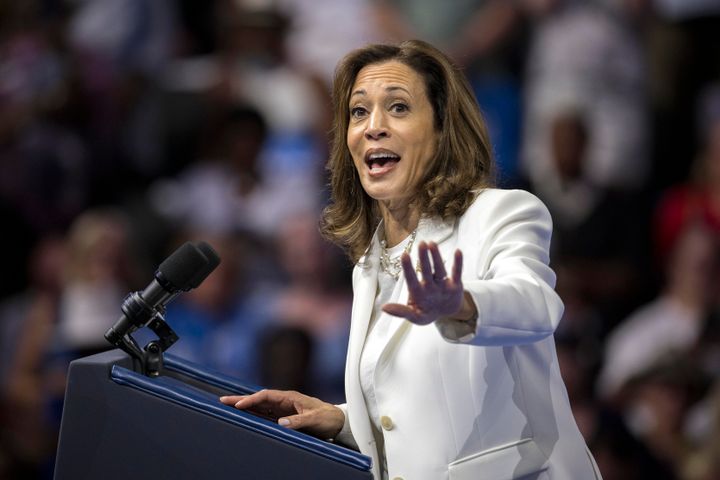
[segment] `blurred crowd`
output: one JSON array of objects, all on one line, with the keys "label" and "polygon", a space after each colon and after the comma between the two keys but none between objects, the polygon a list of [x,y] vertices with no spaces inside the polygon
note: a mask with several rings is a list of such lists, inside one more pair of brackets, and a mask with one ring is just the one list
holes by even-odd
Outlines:
[{"label": "blurred crowd", "polygon": [[319,213],[328,200],[325,165],[331,120],[329,92],[334,66],[345,53],[368,42],[423,38],[450,54],[466,72],[490,128],[502,188],[525,188],[541,198],[554,216],[552,262],[566,309],[556,339],[561,368],[577,421],[607,480],[643,478],[697,480],[720,479],[720,34],[720,0],[161,0],[0,0],[0,204],[4,266],[0,281],[0,479],[51,478],[68,365],[72,359],[110,349],[102,334],[119,317],[123,296],[147,286],[157,265],[183,241],[202,239],[217,248],[223,263],[200,287],[179,297],[169,307],[165,318],[181,339],[169,352],[260,386],[298,390],[340,403],[343,397],[343,374],[351,305],[350,262],[318,234]]}]

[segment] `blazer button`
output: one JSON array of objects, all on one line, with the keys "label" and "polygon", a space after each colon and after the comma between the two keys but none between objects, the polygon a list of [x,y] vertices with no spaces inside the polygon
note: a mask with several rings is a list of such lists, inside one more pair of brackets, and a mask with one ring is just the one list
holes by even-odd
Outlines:
[{"label": "blazer button", "polygon": [[388,431],[393,429],[394,428],[394,424],[391,418],[387,416],[382,416],[380,420],[381,425],[383,429]]}]

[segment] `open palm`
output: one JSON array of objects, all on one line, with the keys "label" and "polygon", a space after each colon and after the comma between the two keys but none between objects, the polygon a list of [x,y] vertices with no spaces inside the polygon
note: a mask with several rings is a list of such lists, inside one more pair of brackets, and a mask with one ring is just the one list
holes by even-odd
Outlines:
[{"label": "open palm", "polygon": [[461,279],[462,269],[462,253],[459,249],[455,251],[451,277],[448,277],[437,244],[433,242],[419,242],[418,249],[421,277],[419,278],[412,265],[412,260],[406,252],[402,255],[401,262],[409,293],[407,304],[390,303],[383,306],[383,311],[392,315],[404,318],[418,325],[426,325],[444,317],[451,317],[461,310],[463,299],[463,288]]}]

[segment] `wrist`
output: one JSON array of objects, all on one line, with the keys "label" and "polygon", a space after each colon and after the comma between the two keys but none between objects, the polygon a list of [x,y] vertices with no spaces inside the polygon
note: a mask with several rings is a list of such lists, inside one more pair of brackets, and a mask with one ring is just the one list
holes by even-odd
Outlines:
[{"label": "wrist", "polygon": [[460,309],[458,311],[455,315],[450,316],[451,319],[461,322],[471,324],[475,324],[477,319],[477,309],[473,300],[470,294],[466,291],[464,291]]},{"label": "wrist", "polygon": [[437,320],[435,324],[444,338],[449,341],[455,343],[470,341],[476,334],[477,325],[478,311],[472,298],[468,292],[464,292],[462,306],[455,315],[445,317]]},{"label": "wrist", "polygon": [[335,405],[332,405],[332,417],[333,419],[331,423],[332,425],[329,432],[329,438],[334,440],[342,431],[346,423],[345,413],[342,409]]}]

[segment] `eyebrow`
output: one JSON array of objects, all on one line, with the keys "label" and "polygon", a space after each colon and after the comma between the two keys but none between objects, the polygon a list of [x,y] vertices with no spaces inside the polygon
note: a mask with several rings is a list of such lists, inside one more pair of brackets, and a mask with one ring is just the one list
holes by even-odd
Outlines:
[{"label": "eyebrow", "polygon": [[[390,87],[386,87],[385,91],[387,92],[398,91],[398,90],[403,91],[410,95],[410,93],[405,87],[399,86],[388,86]],[[356,95],[366,95],[367,93],[365,89],[358,89],[351,93],[350,98],[354,97]]]}]

